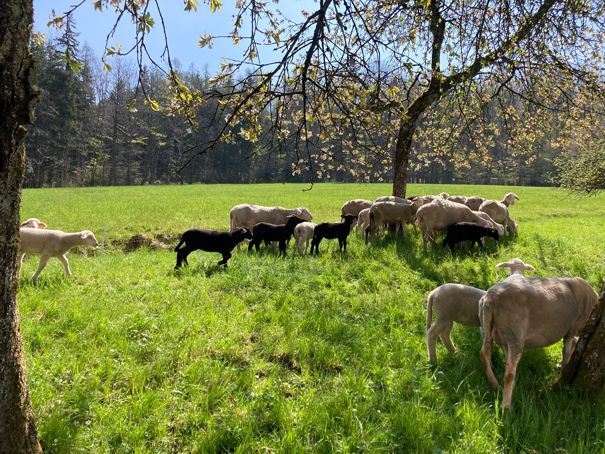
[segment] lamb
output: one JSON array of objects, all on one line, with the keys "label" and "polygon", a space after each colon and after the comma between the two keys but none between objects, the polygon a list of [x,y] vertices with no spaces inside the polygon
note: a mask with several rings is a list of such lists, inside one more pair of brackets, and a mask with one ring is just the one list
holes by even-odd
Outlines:
[{"label": "lamb", "polygon": [[381,196],[376,199],[375,202],[387,202],[404,203],[408,203],[409,201],[408,199],[402,198],[395,196]]},{"label": "lamb", "polygon": [[250,252],[255,245],[257,252],[260,248],[260,243],[263,242],[267,243],[278,240],[280,253],[284,255],[286,254],[286,245],[293,234],[295,227],[305,221],[297,216],[289,216],[286,223],[278,225],[264,222],[257,223],[253,229],[253,237],[248,246]]},{"label": "lamb", "polygon": [[24,256],[28,253],[40,255],[40,261],[37,269],[32,277],[32,281],[35,282],[51,257],[57,257],[64,265],[65,272],[68,276],[72,275],[67,257],[67,254],[70,249],[79,245],[97,247],[98,243],[93,233],[88,230],[72,233],[67,233],[63,231],[24,227],[20,229],[20,240],[18,248],[18,262],[21,266]]},{"label": "lamb", "polygon": [[394,223],[396,226],[396,234],[398,231],[400,226],[402,227],[404,237],[405,235],[405,227],[408,222],[412,222],[414,215],[413,203],[406,201],[405,203],[387,202],[375,202],[370,209],[370,225],[369,232],[366,230],[366,243],[367,245],[368,233],[371,233],[376,236],[385,223]]},{"label": "lamb", "polygon": [[301,256],[306,254],[308,248],[309,242],[313,238],[314,230],[317,224],[309,222],[303,222],[295,226],[294,235],[299,253]]},{"label": "lamb", "polygon": [[260,205],[241,204],[233,207],[230,211],[230,230],[232,231],[239,227],[243,227],[252,230],[256,224],[262,222],[275,225],[286,224],[290,216],[295,216],[305,221],[311,221],[313,217],[309,211],[305,208],[300,208],[290,209],[277,206],[273,207],[260,206]]},{"label": "lamb", "polygon": [[21,223],[19,227],[34,228],[45,229],[47,228],[47,224],[46,224],[37,218],[28,218],[28,219]]},{"label": "lamb", "polygon": [[494,229],[498,231],[499,236],[503,236],[505,233],[505,227],[500,224],[494,221],[487,213],[479,211],[474,211],[472,212],[483,219],[487,222],[487,226]]},{"label": "lamb", "polygon": [[351,215],[342,215],[343,222],[337,223],[320,223],[315,228],[310,252],[312,255],[314,248],[316,254],[319,253],[319,245],[323,238],[330,239],[338,238],[339,246],[339,251],[344,250],[346,253],[347,239],[350,232],[352,223],[358,217]]},{"label": "lamb", "polygon": [[452,202],[463,204],[466,202],[467,198],[468,197],[460,195],[456,195],[454,196],[450,196],[446,199]]},{"label": "lamb", "polygon": [[446,230],[450,225],[462,222],[473,222],[486,227],[490,227],[490,223],[481,216],[478,215],[465,205],[445,200],[437,200],[420,207],[416,213],[416,223],[422,227],[424,247],[426,250],[426,244],[430,241],[435,244],[435,232],[439,230]]},{"label": "lamb", "polygon": [[444,247],[448,246],[453,253],[456,244],[465,241],[471,241],[471,249],[476,242],[482,249],[483,245],[480,239],[487,236],[499,240],[499,234],[496,229],[469,222],[459,222],[448,227],[446,238],[442,241]]},{"label": "lamb", "polygon": [[366,209],[360,211],[358,215],[358,218],[356,226],[357,229],[361,229],[362,232],[365,232],[370,226],[370,208],[366,208]]},{"label": "lamb", "polygon": [[506,409],[510,408],[513,388],[515,383],[516,369],[524,349],[549,346],[563,339],[562,366],[568,362],[575,345],[575,339],[597,303],[598,296],[586,281],[580,278],[517,278],[503,281],[491,287],[479,302],[479,314],[482,328],[483,344],[480,354],[482,365],[492,387],[502,389],[494,374],[491,363],[491,349],[494,341],[503,348],[506,359],[502,407]]},{"label": "lamb", "polygon": [[[175,269],[179,269],[183,264],[188,265],[187,257],[192,252],[196,250],[201,250],[209,252],[218,252],[222,254],[222,260],[218,262],[218,265],[223,265],[226,269],[228,260],[232,257],[231,251],[241,242],[245,239],[252,239],[252,234],[247,228],[236,228],[233,232],[228,232],[197,229],[189,229],[182,234],[179,243],[174,249],[177,254],[177,261]],[[186,245],[181,248],[184,243]]]},{"label": "lamb", "polygon": [[[467,326],[480,326],[479,311],[479,300],[485,295],[486,291],[465,285],[449,283],[441,285],[429,293],[427,300],[427,316],[426,320],[427,334],[427,343],[429,362],[436,364],[436,343],[438,336],[451,354],[455,354],[455,348],[451,340],[450,335],[454,322]],[[524,272],[528,270],[535,271],[534,267],[524,263],[519,259],[515,258],[508,262],[498,263],[497,268],[509,268],[509,279],[514,278],[524,277]],[[435,321],[432,321],[432,312],[435,312]]]},{"label": "lamb", "polygon": [[516,201],[520,199],[513,193],[509,191],[504,197],[502,201],[490,200],[485,200],[480,206],[478,210],[486,213],[495,221],[503,225],[507,232],[509,229],[508,224],[511,222],[508,208]]}]

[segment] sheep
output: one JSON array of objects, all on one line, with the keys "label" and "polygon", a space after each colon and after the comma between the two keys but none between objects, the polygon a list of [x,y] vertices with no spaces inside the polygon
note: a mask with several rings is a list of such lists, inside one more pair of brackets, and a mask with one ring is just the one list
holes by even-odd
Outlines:
[{"label": "sheep", "polygon": [[509,231],[508,225],[510,221],[509,208],[515,201],[520,199],[513,193],[509,192],[504,197],[502,201],[490,200],[486,200],[480,205],[478,210],[486,213],[495,221],[503,225],[506,231]]},{"label": "sheep", "polygon": [[482,249],[483,245],[480,239],[487,236],[499,240],[499,234],[496,229],[469,222],[459,222],[448,227],[447,234],[443,242],[444,247],[448,246],[453,253],[456,244],[465,241],[471,241],[471,249],[477,242]]},{"label": "sheep", "polygon": [[28,219],[21,223],[19,227],[34,228],[45,229],[47,228],[47,224],[46,224],[37,218],[28,218]]},{"label": "sheep", "polygon": [[309,211],[305,208],[300,208],[290,209],[277,206],[273,207],[260,206],[260,205],[241,204],[233,207],[230,211],[230,231],[234,231],[238,226],[252,230],[256,224],[262,222],[275,225],[286,224],[289,216],[295,216],[305,221],[311,221],[313,217]]},{"label": "sheep", "polygon": [[446,199],[452,202],[463,204],[466,202],[467,198],[466,196],[459,195],[455,196],[450,196]]},{"label": "sheep", "polygon": [[[236,228],[233,232],[228,232],[197,229],[189,229],[182,234],[179,242],[173,251],[177,252],[177,261],[175,269],[179,269],[183,264],[188,265],[187,257],[190,253],[196,250],[202,250],[208,252],[218,252],[222,254],[222,260],[218,262],[218,265],[223,265],[226,269],[228,260],[232,257],[231,251],[243,240],[252,238],[252,233],[247,228]],[[181,248],[184,243],[186,245]]]},{"label": "sheep", "polygon": [[93,233],[88,230],[72,233],[67,233],[63,231],[24,227],[20,229],[20,240],[18,248],[18,262],[20,267],[24,257],[27,253],[40,255],[40,261],[37,269],[32,277],[32,281],[35,282],[51,257],[57,257],[64,265],[65,272],[68,276],[72,275],[67,257],[68,251],[72,248],[80,245],[97,247],[98,243]]},{"label": "sheep", "polygon": [[280,254],[286,255],[286,244],[290,239],[296,226],[305,220],[293,215],[288,217],[286,223],[278,225],[264,222],[257,223],[252,230],[253,234],[253,237],[248,246],[248,251],[251,251],[255,245],[257,252],[260,248],[260,243],[264,241],[267,244],[273,241],[279,241]]},{"label": "sheep", "polygon": [[430,241],[435,244],[435,232],[439,230],[446,230],[450,225],[462,222],[473,222],[486,227],[491,227],[490,222],[475,213],[467,206],[457,203],[438,199],[428,204],[421,206],[416,213],[416,223],[422,227],[424,248],[426,250],[426,244]]},{"label": "sheep", "polygon": [[376,236],[385,223],[394,223],[396,226],[396,234],[398,231],[400,226],[402,227],[404,237],[405,235],[405,227],[407,223],[412,221],[414,217],[413,203],[406,201],[405,203],[387,202],[375,202],[370,209],[370,225],[369,232],[366,230],[366,245],[367,241],[368,233],[371,233]]},{"label": "sheep", "polygon": [[402,198],[395,196],[381,196],[376,199],[375,202],[387,202],[404,203],[408,203],[409,199]]},{"label": "sheep", "polygon": [[343,222],[337,223],[320,223],[315,227],[310,253],[312,254],[315,248],[315,253],[319,254],[319,245],[323,238],[330,239],[338,238],[339,246],[339,251],[344,250],[346,253],[347,239],[350,232],[352,223],[358,217],[351,215],[342,215]]},{"label": "sheep", "polygon": [[[430,292],[427,298],[427,316],[426,320],[427,334],[427,345],[429,361],[434,364],[436,363],[436,343],[438,336],[451,354],[455,353],[455,348],[451,340],[450,335],[454,321],[466,326],[480,326],[479,311],[479,300],[485,295],[487,291],[460,284],[443,284]],[[526,270],[536,271],[532,266],[524,263],[519,259],[512,259],[511,261],[497,264],[497,268],[509,267],[509,279],[516,277],[523,277]],[[435,319],[432,323],[432,312],[435,312]]]},{"label": "sheep", "polygon": [[370,227],[370,208],[366,208],[366,209],[360,211],[358,215],[358,221],[357,219],[356,229],[360,229],[363,233],[364,232]]},{"label": "sheep", "polygon": [[516,278],[500,282],[489,289],[479,302],[479,314],[482,328],[483,344],[480,353],[481,362],[489,382],[496,389],[502,389],[493,372],[491,361],[491,351],[494,340],[503,350],[506,358],[502,407],[506,409],[510,408],[513,388],[515,383],[516,369],[524,349],[549,346],[563,339],[562,366],[568,362],[575,345],[575,339],[597,303],[598,296],[586,281],[580,278]]},{"label": "sheep", "polygon": [[478,211],[480,206],[485,200],[484,198],[476,196],[470,196],[472,197],[467,197],[464,203],[463,204],[469,207],[473,211]]},{"label": "sheep", "polygon": [[505,233],[505,227],[500,224],[494,221],[487,213],[479,211],[473,211],[476,215],[482,218],[487,222],[487,226],[491,228],[496,229],[498,232],[499,236],[503,236]]},{"label": "sheep", "polygon": [[373,202],[369,200],[361,199],[353,199],[355,200],[350,200],[345,203],[341,208],[341,214],[344,215],[348,214],[358,216],[359,212],[371,206]]},{"label": "sheep", "polygon": [[317,224],[309,222],[303,222],[295,226],[294,235],[299,253],[301,256],[306,254],[308,248],[309,242],[313,238],[314,230]]},{"label": "sheep", "polygon": [[[454,354],[456,350],[451,340],[450,335],[454,322],[467,326],[480,326],[478,314],[478,302],[485,295],[486,291],[465,285],[449,283],[439,286],[428,294],[427,301],[426,331],[429,362],[436,364],[436,343],[438,336],[450,353]],[[434,324],[432,320],[433,309],[436,315]]]}]

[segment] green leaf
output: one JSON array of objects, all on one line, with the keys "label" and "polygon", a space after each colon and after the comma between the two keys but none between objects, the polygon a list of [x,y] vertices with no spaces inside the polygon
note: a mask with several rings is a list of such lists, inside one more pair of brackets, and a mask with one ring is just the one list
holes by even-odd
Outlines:
[{"label": "green leaf", "polygon": [[213,13],[222,8],[222,4],[221,0],[210,0],[210,8]]},{"label": "green leaf", "polygon": [[95,1],[93,5],[95,10],[102,11],[102,0],[97,0],[99,1]]},{"label": "green leaf", "polygon": [[185,0],[185,11],[190,11],[192,10],[197,11],[199,2],[199,0]]}]

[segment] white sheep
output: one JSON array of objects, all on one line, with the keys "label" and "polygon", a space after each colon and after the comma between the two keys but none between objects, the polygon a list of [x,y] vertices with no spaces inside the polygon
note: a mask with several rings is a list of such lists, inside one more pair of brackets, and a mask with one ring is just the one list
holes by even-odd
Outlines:
[{"label": "white sheep", "polygon": [[376,199],[375,202],[388,202],[405,203],[410,202],[406,199],[395,196],[381,196]]},{"label": "white sheep", "polygon": [[93,233],[89,230],[73,233],[67,233],[57,230],[47,230],[32,228],[20,228],[20,240],[18,248],[18,260],[19,266],[21,265],[25,254],[35,254],[40,255],[40,261],[37,269],[31,280],[35,282],[51,257],[57,257],[64,265],[65,272],[69,277],[72,274],[68,264],[67,254],[70,249],[76,246],[92,246],[96,247],[98,243]]},{"label": "white sheep", "polygon": [[502,201],[490,200],[485,200],[480,206],[478,210],[486,213],[495,221],[503,225],[506,231],[510,231],[508,225],[510,221],[509,206],[514,204],[515,200],[519,200],[515,193],[509,192],[504,197]]},{"label": "white sheep", "polygon": [[359,212],[371,206],[373,202],[369,200],[363,199],[354,199],[346,202],[341,208],[341,214],[344,215],[348,214],[358,216]]},{"label": "white sheep", "polygon": [[597,302],[598,296],[587,282],[579,278],[519,278],[507,279],[491,287],[479,302],[479,316],[482,328],[483,344],[480,353],[481,362],[490,384],[497,389],[501,387],[493,372],[491,361],[491,349],[494,341],[503,349],[506,359],[502,408],[510,408],[517,366],[525,347],[533,348],[549,346],[563,339],[563,352],[561,365],[565,365],[569,360],[575,344],[577,335],[586,322]]},{"label": "white sheep", "polygon": [[464,203],[464,205],[468,206],[471,210],[476,211],[478,211],[480,206],[485,200],[484,198],[476,196],[469,196],[471,197],[467,197]]},{"label": "white sheep", "polygon": [[19,227],[34,228],[45,229],[48,225],[37,218],[28,218],[28,219],[21,223]]},{"label": "white sheep", "polygon": [[[403,234],[405,237],[405,228],[407,223],[412,222],[414,215],[413,203],[406,200],[406,203],[386,202],[375,202],[370,208],[370,232],[376,236],[386,223],[392,224],[396,225],[396,233],[398,232],[400,225],[403,230]],[[367,234],[366,236],[366,243],[367,241]]]},{"label": "white sheep", "polygon": [[473,222],[481,225],[485,227],[491,227],[492,223],[485,219],[483,215],[478,215],[465,205],[442,199],[436,199],[431,203],[421,206],[416,213],[416,224],[421,226],[423,234],[423,245],[426,250],[426,244],[430,241],[436,244],[435,235],[435,231],[445,230],[451,225],[461,222]]},{"label": "white sheep", "polygon": [[466,196],[459,195],[456,195],[452,196],[448,196],[447,199],[448,200],[452,202],[463,204],[466,202],[467,198]]},{"label": "white sheep", "polygon": [[297,225],[294,230],[294,235],[299,253],[301,256],[307,253],[309,241],[313,239],[314,231],[317,224],[310,222],[304,222]]},{"label": "white sheep", "polygon": [[313,217],[309,211],[305,208],[299,208],[289,209],[278,206],[270,207],[257,205],[241,204],[233,207],[230,211],[230,230],[232,231],[239,227],[246,228],[252,230],[257,223],[262,222],[277,225],[282,225],[287,223],[289,216],[295,216],[306,221],[311,221]]},{"label": "white sheep", "polygon": [[[451,354],[455,353],[455,348],[451,340],[450,335],[454,322],[467,326],[480,326],[479,311],[479,301],[487,292],[470,286],[449,283],[441,285],[429,293],[427,300],[427,307],[426,328],[428,356],[431,363],[436,364],[436,343],[438,336]],[[523,277],[525,271],[535,271],[534,267],[517,258],[497,264],[495,268],[509,268],[509,280],[520,276]],[[435,313],[434,323],[431,316]]]},{"label": "white sheep", "polygon": [[505,230],[504,226],[494,221],[487,213],[479,211],[473,211],[476,215],[482,218],[487,222],[489,227],[495,229],[498,233],[501,238],[505,234]]},{"label": "white sheep", "polygon": [[370,208],[368,208],[361,210],[358,214],[358,216],[357,223],[355,227],[357,230],[361,230],[362,233],[364,233],[366,229],[370,227]]}]

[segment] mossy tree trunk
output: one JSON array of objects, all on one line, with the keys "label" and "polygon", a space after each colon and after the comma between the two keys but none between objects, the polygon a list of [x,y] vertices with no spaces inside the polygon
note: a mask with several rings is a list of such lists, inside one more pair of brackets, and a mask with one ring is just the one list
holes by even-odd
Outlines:
[{"label": "mossy tree trunk", "polygon": [[33,61],[28,48],[33,18],[32,0],[5,0],[0,9],[0,88],[0,185],[0,453],[34,453],[41,452],[28,390],[16,297],[18,280],[18,272],[16,259],[21,188],[24,165],[24,141],[27,131],[26,127],[31,121],[36,94],[31,80]]}]

